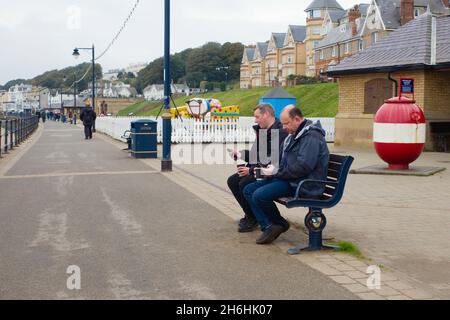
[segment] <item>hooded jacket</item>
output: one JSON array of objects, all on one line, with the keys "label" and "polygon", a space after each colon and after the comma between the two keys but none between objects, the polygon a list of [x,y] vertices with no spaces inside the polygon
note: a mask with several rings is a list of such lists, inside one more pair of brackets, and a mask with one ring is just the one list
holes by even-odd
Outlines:
[{"label": "hooded jacket", "polygon": [[80,115],[80,120],[83,121],[84,126],[92,126],[94,123],[96,119],[96,114],[92,108],[85,108]]},{"label": "hooded jacket", "polygon": [[[289,135],[286,139],[283,148],[282,159],[277,173],[275,177],[284,180],[288,180],[291,184],[291,186],[296,188],[301,181],[306,179],[323,180],[327,180],[328,165],[330,154],[325,138],[326,134],[319,121],[316,124],[309,120],[305,120],[305,123],[300,127],[298,132],[294,135]],[[306,183],[302,189],[300,195],[305,196],[316,197],[322,195],[325,189],[325,185],[316,183]]]}]

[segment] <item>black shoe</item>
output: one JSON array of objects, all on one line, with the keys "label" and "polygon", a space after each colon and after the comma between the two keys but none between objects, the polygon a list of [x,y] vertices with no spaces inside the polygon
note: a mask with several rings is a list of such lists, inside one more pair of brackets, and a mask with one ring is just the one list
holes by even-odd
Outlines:
[{"label": "black shoe", "polygon": [[239,227],[244,226],[246,226],[247,225],[249,221],[255,221],[257,220],[253,217],[248,217],[247,215],[245,216],[243,217],[245,218],[240,219],[239,223]]},{"label": "black shoe", "polygon": [[256,220],[251,219],[247,219],[244,223],[239,225],[238,233],[247,233],[255,231],[258,228],[259,224]]},{"label": "black shoe", "polygon": [[284,226],[276,225],[271,225],[263,231],[263,233],[256,241],[257,244],[269,244],[276,240],[280,235],[284,232],[285,228]]}]

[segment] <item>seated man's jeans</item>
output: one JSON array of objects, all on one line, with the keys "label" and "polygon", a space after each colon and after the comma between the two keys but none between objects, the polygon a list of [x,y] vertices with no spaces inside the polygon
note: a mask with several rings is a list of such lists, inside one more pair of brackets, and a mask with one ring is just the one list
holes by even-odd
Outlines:
[{"label": "seated man's jeans", "polygon": [[244,195],[251,207],[253,212],[263,231],[272,224],[284,226],[288,223],[281,215],[274,201],[275,200],[282,197],[290,197],[294,196],[296,190],[292,187],[288,181],[277,179],[269,179],[260,181],[250,184],[244,188]]}]

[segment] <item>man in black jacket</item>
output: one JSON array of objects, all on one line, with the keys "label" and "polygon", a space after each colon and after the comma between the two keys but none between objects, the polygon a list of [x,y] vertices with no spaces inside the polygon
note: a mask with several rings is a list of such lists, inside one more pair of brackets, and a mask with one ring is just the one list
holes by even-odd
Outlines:
[{"label": "man in black jacket", "polygon": [[[256,240],[257,244],[268,244],[272,242],[289,229],[289,223],[281,215],[274,201],[279,198],[294,196],[298,185],[301,181],[309,179],[326,181],[329,158],[329,152],[325,137],[325,133],[319,122],[315,123],[304,118],[301,111],[293,105],[283,111],[281,118],[284,127],[290,134],[285,140],[283,148],[282,159],[278,168],[272,165],[262,171],[263,175],[274,176],[274,178],[249,184],[244,190],[244,195],[251,207],[264,233]],[[315,198],[323,194],[325,186],[319,183],[306,183],[300,193],[302,197]]]},{"label": "man in black jacket", "polygon": [[228,185],[234,196],[242,208],[245,214],[244,218],[240,220],[238,231],[242,233],[247,232],[252,232],[258,227],[258,223],[252,210],[249,204],[243,195],[243,191],[246,186],[256,181],[254,169],[262,165],[266,165],[279,162],[281,153],[281,147],[287,135],[287,131],[283,130],[281,122],[275,118],[275,112],[273,107],[269,104],[261,104],[256,107],[254,112],[256,125],[254,129],[256,133],[256,141],[253,145],[250,151],[246,150],[241,151],[233,150],[230,155],[236,160],[241,159],[248,164],[239,168],[237,173],[228,178]]},{"label": "man in black jacket", "polygon": [[96,114],[92,108],[88,107],[86,107],[82,112],[80,115],[80,119],[83,123],[84,127],[85,136],[85,140],[92,139],[92,127],[96,119]]}]

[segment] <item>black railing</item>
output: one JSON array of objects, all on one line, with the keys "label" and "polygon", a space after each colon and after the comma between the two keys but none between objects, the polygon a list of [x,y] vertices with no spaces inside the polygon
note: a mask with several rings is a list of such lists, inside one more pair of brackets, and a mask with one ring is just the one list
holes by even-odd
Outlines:
[{"label": "black railing", "polygon": [[0,119],[0,157],[2,157],[2,154],[7,154],[11,150],[12,150],[27,139],[27,138],[35,132],[38,127],[39,123],[39,117],[35,116],[26,116],[24,117],[11,117],[4,119]]}]

